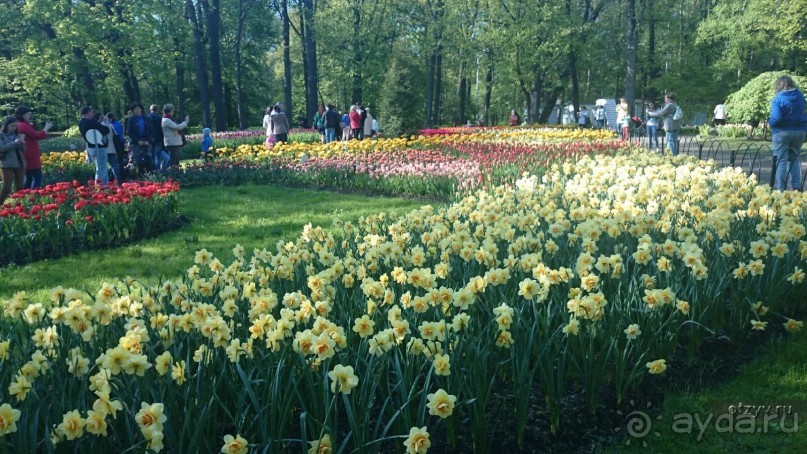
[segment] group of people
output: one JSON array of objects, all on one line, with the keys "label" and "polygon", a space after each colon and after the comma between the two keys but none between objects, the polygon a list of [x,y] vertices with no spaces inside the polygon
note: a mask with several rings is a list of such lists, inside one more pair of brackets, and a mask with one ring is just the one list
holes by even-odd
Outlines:
[{"label": "group of people", "polygon": [[141,102],[134,102],[130,108],[131,115],[126,119],[125,126],[110,112],[105,115],[89,106],[82,107],[80,113],[79,130],[85,141],[87,160],[96,166],[95,180],[103,184],[109,183],[110,168],[114,179],[120,181],[124,179],[123,172],[125,168],[144,173],[179,165],[181,148],[184,144],[182,132],[187,128],[189,120],[187,115],[182,123],[174,120],[175,107],[165,103],[160,114],[159,106],[151,105],[147,115]]},{"label": "group of people", "polygon": [[320,104],[313,120],[313,124],[320,134],[322,143],[329,143],[338,140],[347,141],[352,139],[359,140],[373,137],[378,131],[378,122],[371,114],[369,108],[364,106],[360,101],[350,106],[349,112],[340,113],[334,104]]},{"label": "group of people", "polygon": [[[807,135],[807,105],[804,94],[790,76],[781,76],[774,82],[773,89],[775,94],[771,103],[770,114],[768,121],[772,134],[772,153],[775,159],[774,188],[778,190],[785,190],[789,186],[792,190],[802,191],[800,154]],[[654,103],[648,103],[645,113],[646,118],[644,122],[647,140],[647,148],[661,153],[658,137],[659,128],[663,128],[667,147],[673,156],[679,155],[678,135],[682,122],[682,111],[676,101],[676,93],[666,92],[664,105],[658,109]],[[622,98],[616,108],[617,120],[623,140],[629,140],[631,122],[642,120],[630,116],[626,100]],[[714,107],[714,125],[726,125],[727,110],[723,100]],[[596,106],[594,116],[598,128],[604,127],[604,112],[602,106]],[[580,115],[589,115],[582,108]]]},{"label": "group of people", "polygon": [[[110,179],[110,171],[114,180],[124,180],[124,170],[131,169],[143,173],[179,164],[180,149],[184,144],[184,136],[180,134],[188,125],[188,116],[181,123],[174,120],[174,108],[170,103],[164,106],[160,115],[158,105],[151,105],[149,114],[145,114],[142,103],[137,102],[131,105],[131,114],[123,125],[112,112],[104,114],[88,105],[80,109],[79,131],[85,143],[85,159],[95,165],[95,180],[106,185]],[[47,122],[41,130],[36,130],[31,122],[33,110],[26,106],[19,106],[13,115],[5,119],[0,130],[0,167],[2,171],[2,189],[0,193],[0,205],[12,192],[12,184],[16,190],[42,187],[42,168],[39,141],[44,140],[54,124]],[[212,150],[212,141],[209,146]]]},{"label": "group of people", "polygon": [[25,188],[31,189],[40,187],[42,183],[42,176],[39,141],[45,139],[49,130],[54,126],[51,122],[47,122],[41,130],[37,131],[31,122],[33,111],[29,106],[18,106],[15,111],[14,115],[6,118],[3,122],[0,132],[0,167],[2,171],[2,188],[0,192],[0,206],[11,193],[12,182],[16,191]]},{"label": "group of people", "polygon": [[[312,122],[313,127],[321,134],[321,143],[329,143],[338,140],[346,141],[352,139],[361,140],[372,137],[378,132],[378,123],[370,113],[370,109],[358,102],[350,107],[350,111],[343,114],[338,111],[334,104],[320,104]],[[287,142],[290,129],[290,122],[283,109],[283,102],[267,108],[263,121],[263,126],[266,131],[266,143],[268,147],[280,142]],[[301,126],[306,122],[301,121]]]}]

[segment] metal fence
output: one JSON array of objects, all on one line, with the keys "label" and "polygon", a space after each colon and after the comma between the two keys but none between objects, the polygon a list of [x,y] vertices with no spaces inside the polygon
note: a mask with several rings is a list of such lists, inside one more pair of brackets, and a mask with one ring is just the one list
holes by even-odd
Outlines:
[{"label": "metal fence", "polygon": [[[679,153],[694,156],[702,160],[714,160],[719,166],[741,168],[747,175],[755,175],[758,182],[773,186],[777,163],[776,159],[772,154],[771,145],[767,143],[748,142],[739,144],[720,139],[704,138],[697,136],[684,136],[679,138]],[[632,144],[639,147],[647,147],[648,142],[644,126],[630,129],[630,139]],[[665,133],[659,132],[659,141],[661,149],[665,150]],[[807,181],[807,172],[802,172],[801,188],[804,188]]]}]

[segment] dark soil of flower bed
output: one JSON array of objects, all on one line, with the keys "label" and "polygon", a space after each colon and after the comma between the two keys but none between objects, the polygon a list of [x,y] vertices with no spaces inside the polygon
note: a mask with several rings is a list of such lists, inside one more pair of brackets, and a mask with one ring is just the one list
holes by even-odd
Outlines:
[{"label": "dark soil of flower bed", "polygon": [[[769,345],[757,337],[753,340],[747,339],[741,342],[733,342],[725,338],[708,339],[690,364],[687,358],[686,346],[682,345],[667,361],[668,369],[662,377],[648,376],[617,406],[615,391],[610,388],[601,390],[599,406],[594,414],[589,413],[584,393],[580,389],[568,391],[561,403],[562,408],[559,429],[553,434],[550,430],[550,415],[539,386],[535,385],[531,396],[523,444],[517,442],[515,421],[512,406],[514,396],[494,393],[489,406],[489,419],[488,446],[476,446],[471,434],[471,421],[466,412],[452,416],[463,418],[457,429],[455,446],[449,445],[444,424],[428,426],[431,444],[429,452],[454,454],[476,452],[525,453],[547,452],[568,453],[601,453],[603,446],[621,444],[626,436],[626,416],[635,410],[642,410],[653,418],[660,413],[665,394],[683,389],[691,391],[718,384],[737,375],[741,368]],[[782,329],[761,333],[767,340],[775,339],[782,341],[786,335]],[[381,451],[394,454],[403,441],[397,440],[393,443],[386,443]]]}]

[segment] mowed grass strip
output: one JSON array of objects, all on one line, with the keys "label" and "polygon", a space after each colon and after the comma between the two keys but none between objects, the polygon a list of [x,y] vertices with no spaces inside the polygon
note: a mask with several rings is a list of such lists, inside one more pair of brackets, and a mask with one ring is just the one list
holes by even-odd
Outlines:
[{"label": "mowed grass strip", "polygon": [[[634,402],[635,410],[646,413],[652,424],[650,430],[637,426],[636,434],[647,433],[642,437],[625,437],[619,445],[608,448],[607,453],[712,453],[716,454],[748,452],[787,453],[804,452],[807,444],[807,332],[800,332],[783,343],[782,339],[769,341],[764,353],[744,366],[739,375],[720,385],[694,391],[670,391],[663,402],[652,402],[654,410],[646,410],[647,402]],[[624,411],[625,420],[620,432],[625,434],[628,421],[643,415],[629,415],[630,411]],[[750,413],[756,415],[752,422],[748,418],[741,413]]]},{"label": "mowed grass strip", "polygon": [[331,230],[333,218],[354,221],[362,216],[384,212],[404,213],[424,205],[422,201],[340,194],[330,192],[251,185],[235,187],[206,187],[181,190],[180,212],[192,220],[178,230],[150,239],[124,246],[105,250],[90,251],[58,259],[41,261],[22,266],[0,269],[0,300],[8,299],[17,291],[24,290],[35,301],[47,301],[50,289],[57,286],[89,290],[93,295],[103,282],[113,283],[127,276],[156,283],[161,277],[173,279],[177,277],[193,264],[195,250],[205,248],[227,265],[233,260],[232,248],[240,243],[250,255],[255,247],[274,251],[278,240],[292,241],[301,234],[303,226],[309,223]]}]

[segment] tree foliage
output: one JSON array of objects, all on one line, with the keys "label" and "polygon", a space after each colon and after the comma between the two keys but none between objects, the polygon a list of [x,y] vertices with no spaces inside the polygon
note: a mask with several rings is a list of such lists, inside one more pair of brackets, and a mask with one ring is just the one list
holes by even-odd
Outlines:
[{"label": "tree foliage", "polygon": [[[380,108],[380,100],[393,98],[384,85],[393,61],[410,77],[418,104],[409,115],[433,126],[485,118],[501,124],[513,108],[531,122],[544,122],[564,104],[589,104],[598,98],[619,98],[632,91],[639,100],[660,102],[661,92],[673,90],[690,111],[705,111],[761,73],[773,71],[807,74],[807,0],[692,0],[676,2],[641,0],[224,0],[13,0],[0,2],[0,106],[7,111],[22,103],[35,106],[40,121],[50,119],[63,128],[76,122],[76,110],[84,103],[123,115],[129,102],[174,103],[198,125],[215,121],[219,125],[258,125],[267,106],[284,100],[294,111],[289,114],[309,116],[314,102],[333,103],[344,109],[358,98],[366,105]],[[635,52],[628,52],[629,38],[636,40]],[[635,17],[634,36],[629,33],[630,17]],[[289,29],[289,40],[284,42],[281,31]],[[372,110],[384,118],[383,108]]]},{"label": "tree foliage", "polygon": [[417,71],[418,66],[413,63],[410,56],[402,45],[398,45],[388,69],[386,73],[382,89],[383,94],[380,100],[380,125],[387,136],[410,135],[423,125],[423,117],[422,110],[418,107],[422,106],[423,95],[418,83],[424,76]]},{"label": "tree foliage", "polygon": [[754,78],[739,90],[729,96],[726,103],[728,119],[733,122],[752,122],[763,121],[770,116],[771,102],[774,96],[773,84],[780,76],[790,75],[801,89],[807,86],[807,77],[801,76],[794,76],[787,72],[765,72]]}]

